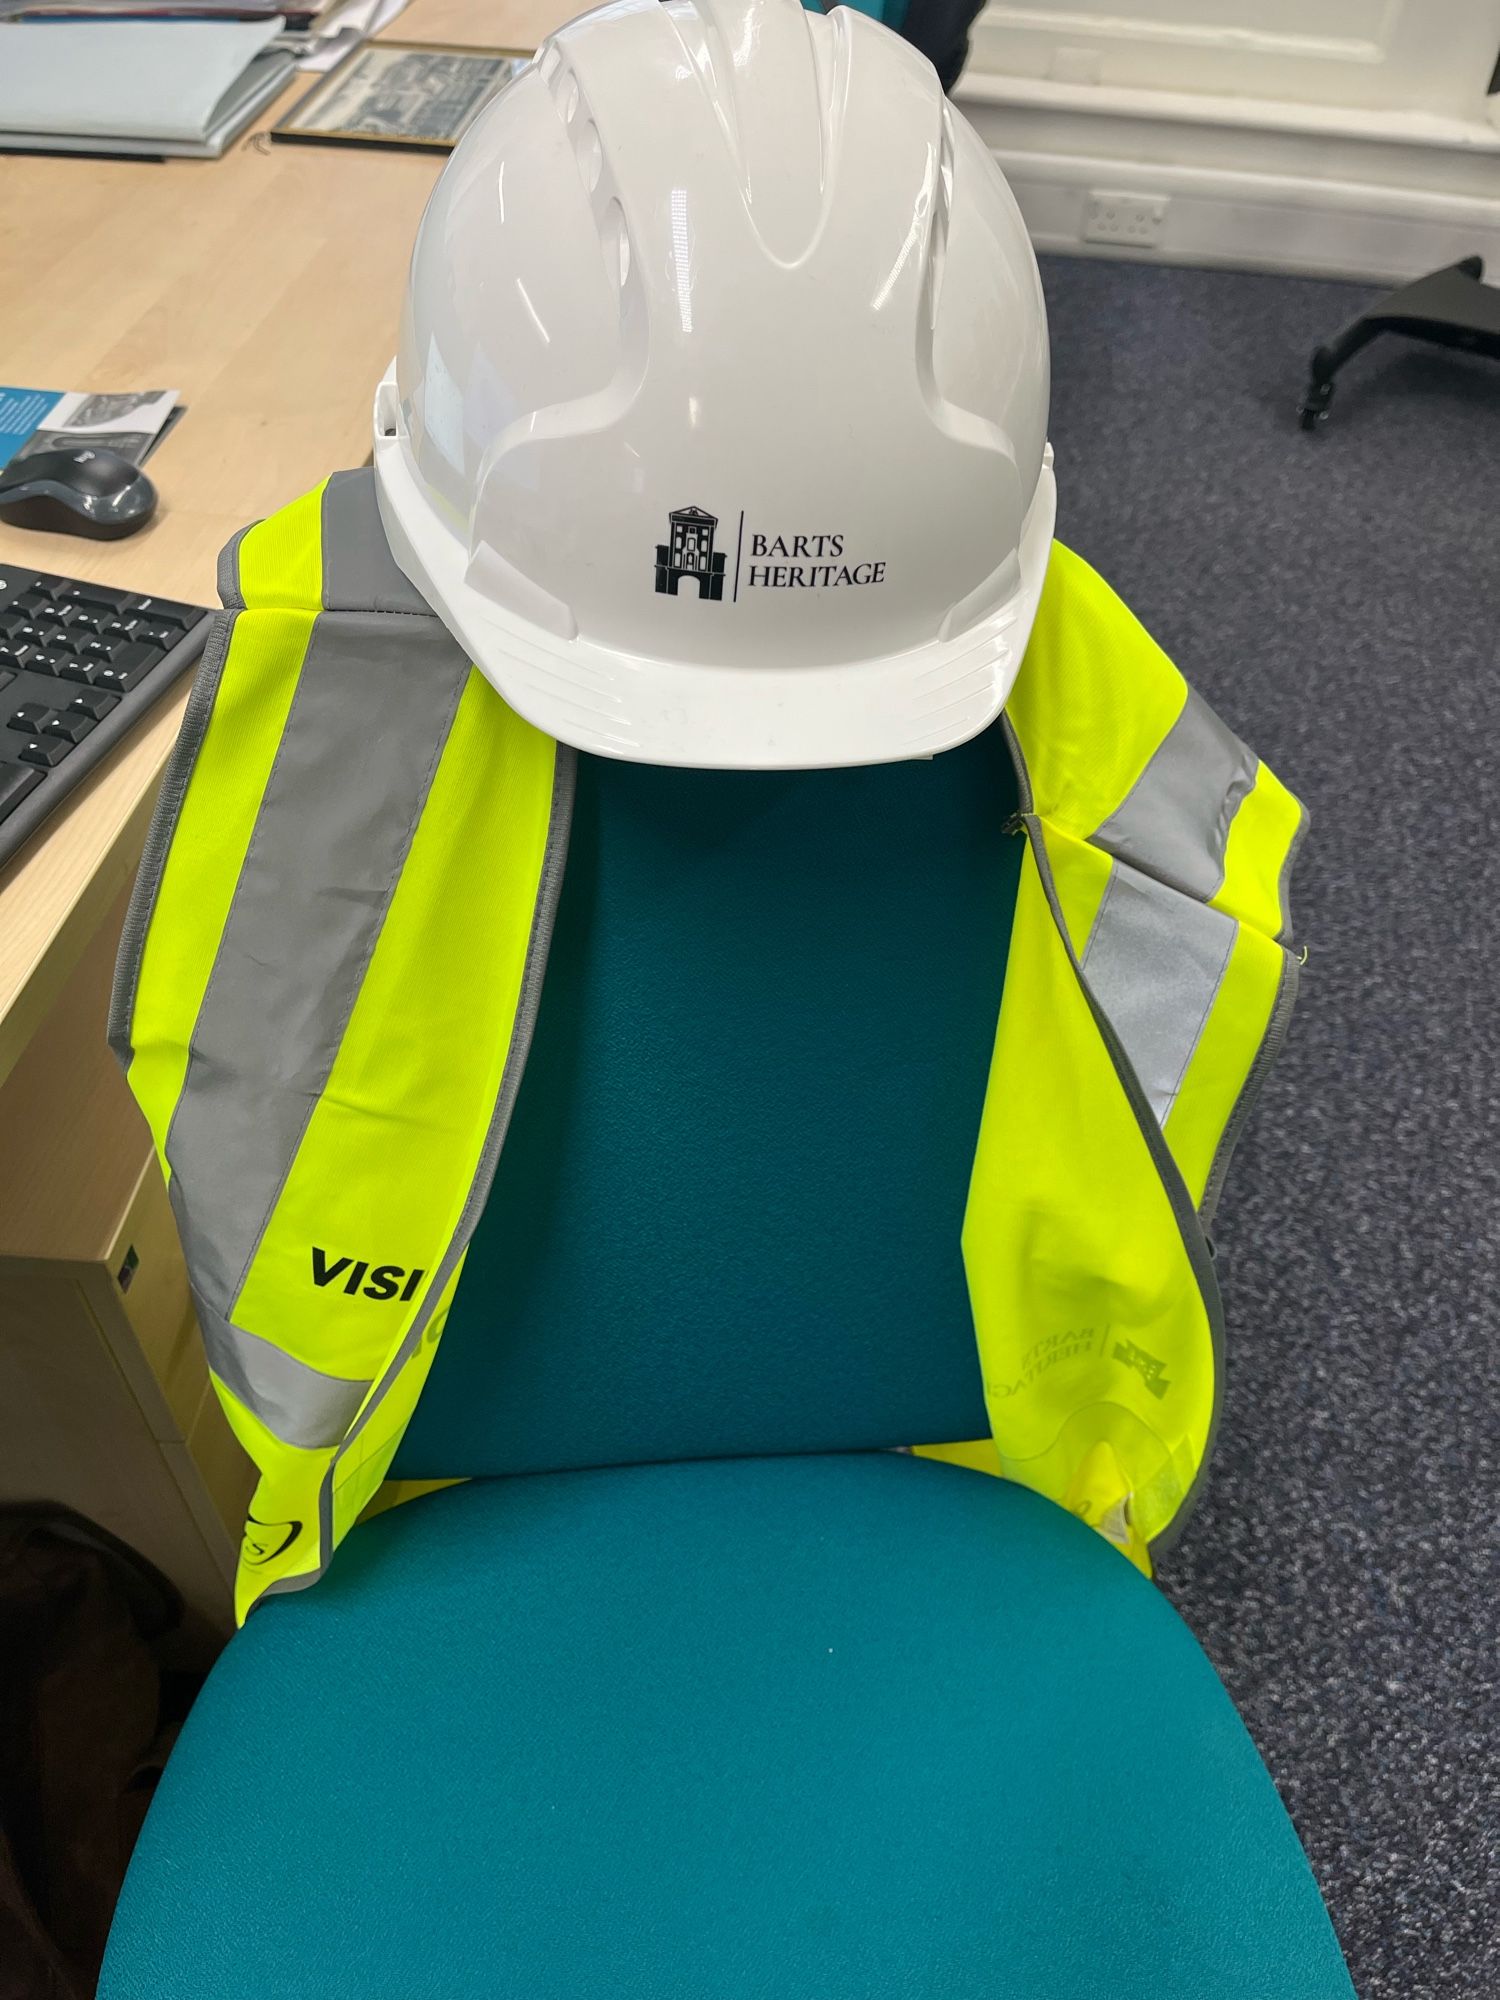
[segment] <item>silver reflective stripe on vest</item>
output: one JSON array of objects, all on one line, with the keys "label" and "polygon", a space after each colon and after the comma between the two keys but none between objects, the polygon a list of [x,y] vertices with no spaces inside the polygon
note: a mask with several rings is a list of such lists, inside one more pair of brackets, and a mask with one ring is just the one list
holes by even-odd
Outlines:
[{"label": "silver reflective stripe on vest", "polygon": [[426,1288],[422,1302],[400,1346],[383,1371],[377,1387],[325,1475],[319,1497],[321,1563],[317,1572],[270,1585],[270,1592],[303,1588],[321,1574],[333,1547],[333,1499],[340,1461],[374,1416],[424,1338],[433,1313],[471,1239],[487,1203],[526,1065],[536,1022],[566,866],[576,791],[577,751],[558,741],[554,747],[554,773],[547,835],[510,1045],[481,1155],[456,1231]]},{"label": "silver reflective stripe on vest", "polygon": [[1225,851],[1230,824],[1255,781],[1259,761],[1195,691],[1189,690],[1183,709],[1128,796],[1091,838],[1113,855],[1202,901],[1211,899],[1223,883]]},{"label": "silver reflective stripe on vest", "polygon": [[1080,965],[1094,997],[1114,1028],[1159,1126],[1167,1119],[1221,982],[1237,933],[1236,921],[1116,861]]},{"label": "silver reflective stripe on vest", "polygon": [[174,1203],[190,1269],[214,1311],[232,1318],[235,1300],[336,1057],[470,670],[468,662],[437,620],[350,612],[318,616],[196,1024],[184,1084],[167,1139]]},{"label": "silver reflective stripe on vest", "polygon": [[210,1369],[282,1443],[306,1449],[330,1448],[342,1441],[368,1391],[370,1382],[334,1377],[294,1358],[273,1343],[238,1328],[214,1311],[194,1288],[194,1299]]},{"label": "silver reflective stripe on vest", "polygon": [[111,1049],[127,1074],[134,1057],[131,1030],[146,938],[154,912],[167,859],[196,761],[208,728],[231,645],[236,612],[217,613],[193,681],[179,733],[162,780],[123,927],[112,987],[107,1032]]},{"label": "silver reflective stripe on vest", "polygon": [[371,611],[432,617],[431,608],[400,570],[393,556],[379,515],[373,472],[365,469],[332,474],[324,489],[322,501],[323,603],[327,609]]}]

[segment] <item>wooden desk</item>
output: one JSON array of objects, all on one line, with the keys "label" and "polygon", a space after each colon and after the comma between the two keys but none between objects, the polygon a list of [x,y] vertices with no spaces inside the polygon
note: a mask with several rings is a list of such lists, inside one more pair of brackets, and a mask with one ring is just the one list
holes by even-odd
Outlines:
[{"label": "wooden desk", "polygon": [[[0,529],[0,560],[213,604],[216,554],[237,528],[293,499],[331,471],[367,460],[372,393],[392,354],[414,230],[442,158],[351,147],[273,146],[260,135],[310,83],[298,74],[253,131],[216,162],[0,156],[0,378],[15,384],[100,390],[177,386],[189,412],[150,462],[162,509],[147,532],[114,545]],[[249,1469],[213,1401],[191,1317],[175,1234],[145,1128],[103,1043],[109,974],[124,902],[187,693],[183,687],[156,709],[0,876],[0,1497],[45,1497],[75,1505],[150,1555],[178,1583],[194,1612],[198,1638],[223,1630]],[[575,10],[568,0],[415,0],[389,36],[482,46],[529,47]]]},{"label": "wooden desk", "polygon": [[[212,604],[216,553],[238,528],[294,498],[332,470],[364,463],[370,448],[370,399],[392,353],[412,237],[442,158],[353,147],[273,146],[261,134],[310,83],[301,75],[221,161],[103,161],[64,156],[0,156],[0,378],[13,384],[104,390],[176,385],[189,412],[149,463],[162,509],[144,533],[114,545],[0,528],[0,560]],[[0,876],[0,1082],[13,1067],[138,859],[156,788],[186,698],[182,689],[69,799],[44,833]],[[391,37],[528,48],[578,8],[562,0],[418,0],[386,31]]]}]

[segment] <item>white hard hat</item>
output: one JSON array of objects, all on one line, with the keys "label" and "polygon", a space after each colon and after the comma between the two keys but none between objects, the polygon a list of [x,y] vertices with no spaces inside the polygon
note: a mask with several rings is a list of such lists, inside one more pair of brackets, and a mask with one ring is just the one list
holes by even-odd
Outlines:
[{"label": "white hard hat", "polygon": [[849,8],[809,15],[793,0],[618,0],[565,26],[475,121],[435,186],[415,247],[397,357],[376,397],[374,457],[382,514],[396,559],[508,702],[544,731],[590,752],[673,766],[788,768],[876,763],[937,753],[979,733],[1000,711],[1023,654],[1045,572],[1056,506],[1046,434],[1050,366],[1038,269],[1018,209],[990,155],[911,46]]}]

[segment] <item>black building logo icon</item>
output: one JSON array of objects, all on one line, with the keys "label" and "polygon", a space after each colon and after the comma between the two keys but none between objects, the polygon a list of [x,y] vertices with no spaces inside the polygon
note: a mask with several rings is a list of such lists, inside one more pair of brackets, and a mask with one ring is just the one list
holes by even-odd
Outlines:
[{"label": "black building logo icon", "polygon": [[717,518],[695,505],[673,510],[669,516],[669,543],[656,545],[655,591],[676,596],[684,578],[696,582],[700,599],[722,601],[726,556],[713,550]]}]

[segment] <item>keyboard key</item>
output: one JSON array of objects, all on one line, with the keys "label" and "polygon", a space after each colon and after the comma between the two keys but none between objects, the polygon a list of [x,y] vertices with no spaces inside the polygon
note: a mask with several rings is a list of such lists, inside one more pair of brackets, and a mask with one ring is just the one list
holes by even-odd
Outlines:
[{"label": "keyboard key", "polygon": [[135,636],[142,622],[139,618],[132,614],[107,617],[101,627],[100,636],[107,639],[126,640]]},{"label": "keyboard key", "polygon": [[101,608],[79,606],[73,613],[68,622],[68,628],[74,635],[97,636],[110,615]]},{"label": "keyboard key", "polygon": [[26,622],[15,627],[9,636],[9,641],[12,646],[36,646],[45,643],[46,633],[31,622]]},{"label": "keyboard key", "polygon": [[185,634],[177,628],[148,619],[143,619],[137,626],[133,636],[136,641],[145,643],[167,652],[178,643]]},{"label": "keyboard key", "polygon": [[92,721],[102,720],[118,705],[121,698],[118,694],[114,694],[91,688],[87,691],[76,694],[68,704],[68,713],[85,717]]},{"label": "keyboard key", "polygon": [[93,684],[95,665],[104,665],[76,657],[59,656],[47,669],[66,681]]},{"label": "keyboard key", "polygon": [[12,673],[25,669],[47,671],[45,665],[38,668],[34,665],[39,655],[39,648],[34,644],[20,645],[13,642],[0,642],[0,668]]},{"label": "keyboard key", "polygon": [[35,610],[32,621],[39,628],[54,630],[58,628],[66,628],[76,614],[76,608],[70,605],[61,605],[53,603],[44,603]]},{"label": "keyboard key", "polygon": [[149,597],[141,597],[136,600],[135,611],[155,624],[184,634],[203,614],[193,607],[172,601]]},{"label": "keyboard key", "polygon": [[90,664],[109,664],[123,648],[125,641],[97,636],[84,636],[79,641],[76,648],[78,656]]},{"label": "keyboard key", "polygon": [[28,702],[20,705],[9,715],[7,726],[24,734],[33,735],[41,731],[54,712],[46,703]]},{"label": "keyboard key", "polygon": [[88,581],[61,581],[51,593],[55,601],[75,603],[81,602],[119,609],[135,601],[134,594]]},{"label": "keyboard key", "polygon": [[25,763],[47,769],[55,767],[69,752],[73,745],[55,738],[33,739],[20,748],[19,757]]},{"label": "keyboard key", "polygon": [[0,765],[0,821],[4,820],[12,810],[42,782],[43,771],[8,765]]},{"label": "keyboard key", "polygon": [[42,727],[43,736],[61,738],[71,745],[76,744],[84,739],[96,725],[94,721],[81,715],[66,713],[52,716]]},{"label": "keyboard key", "polygon": [[115,693],[129,693],[160,663],[161,655],[157,648],[134,642],[123,647],[111,664],[93,669],[90,678],[94,686]]}]

